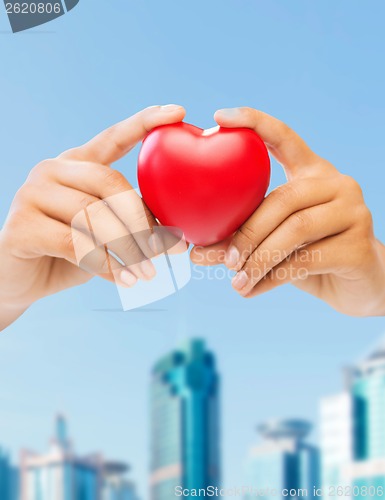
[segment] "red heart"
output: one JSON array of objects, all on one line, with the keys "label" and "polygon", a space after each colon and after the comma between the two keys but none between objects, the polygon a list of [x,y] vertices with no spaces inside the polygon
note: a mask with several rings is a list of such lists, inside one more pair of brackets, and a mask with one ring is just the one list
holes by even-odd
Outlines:
[{"label": "red heart", "polygon": [[138,162],[138,178],[140,190],[146,204],[162,225],[176,227],[182,230],[187,241],[199,245],[206,246],[223,240],[235,232],[256,209],[263,200],[269,184],[270,176],[270,162],[266,147],[258,135],[250,129],[242,128],[214,128],[206,131],[186,123],[160,126],[147,135],[143,143]]}]

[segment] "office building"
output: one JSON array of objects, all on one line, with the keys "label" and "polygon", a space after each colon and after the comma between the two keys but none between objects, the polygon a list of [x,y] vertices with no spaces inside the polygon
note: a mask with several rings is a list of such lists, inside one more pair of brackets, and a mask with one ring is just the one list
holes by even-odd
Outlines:
[{"label": "office building", "polygon": [[9,455],[6,451],[0,448],[0,500],[18,500],[18,470],[12,465],[10,460]]},{"label": "office building", "polygon": [[101,464],[101,458],[97,456],[81,457],[76,456],[67,435],[67,426],[64,417],[57,416],[55,434],[48,452],[42,455],[26,451],[21,452],[21,500],[100,500],[99,493],[101,478],[100,474]]},{"label": "office building", "polygon": [[244,500],[250,500],[257,497],[262,497],[266,500],[280,499],[298,494],[298,497],[315,498],[313,489],[319,487],[319,452],[317,448],[305,442],[305,440],[311,429],[311,425],[307,422],[300,420],[273,420],[259,426],[258,430],[262,437],[262,442],[251,449],[246,464],[246,471],[244,485]]},{"label": "office building", "polygon": [[103,465],[102,474],[102,494],[101,496],[102,500],[138,500],[135,489],[135,485],[127,478],[127,473],[129,469],[128,465],[124,463],[108,461]]},{"label": "office building", "polygon": [[385,345],[381,344],[369,356],[346,371],[346,385],[344,393],[332,397],[324,398],[321,403],[321,437],[322,459],[322,480],[326,498],[334,488],[342,486],[348,494],[343,497],[357,499],[380,496],[381,488],[385,491]]},{"label": "office building", "polygon": [[179,348],[163,357],[155,366],[152,374],[151,395],[151,500],[169,500],[174,497],[175,487],[180,486],[191,490],[219,485],[220,470],[219,447],[219,378],[217,373],[213,354],[207,351],[203,340],[189,340]]}]

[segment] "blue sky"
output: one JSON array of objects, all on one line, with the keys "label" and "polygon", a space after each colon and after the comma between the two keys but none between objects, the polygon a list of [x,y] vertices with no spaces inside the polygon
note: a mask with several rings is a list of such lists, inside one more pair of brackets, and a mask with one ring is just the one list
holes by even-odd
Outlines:
[{"label": "blue sky", "polygon": [[[4,219],[13,195],[36,162],[83,142],[104,128],[146,106],[172,102],[183,104],[188,110],[187,120],[201,127],[212,127],[215,109],[243,104],[260,108],[290,123],[316,151],[361,182],[368,205],[373,210],[377,235],[385,241],[385,221],[383,216],[385,83],[383,23],[385,4],[379,0],[364,4],[355,0],[296,1],[220,0],[185,2],[82,0],[72,12],[42,28],[12,36],[4,10],[0,5],[0,123],[1,151],[0,221]],[[50,434],[53,414],[60,409],[69,415],[73,437],[81,453],[99,449],[116,458],[124,458],[133,465],[133,476],[145,498],[148,455],[147,417],[149,373],[153,362],[185,336],[204,336],[217,356],[223,384],[223,473],[225,484],[240,484],[241,466],[249,446],[256,440],[254,425],[268,417],[293,416],[317,419],[319,397],[341,390],[341,367],[360,357],[385,330],[383,318],[359,319],[345,317],[289,286],[246,302],[235,295],[227,281],[193,279],[182,292],[145,309],[129,313],[107,310],[120,308],[115,288],[98,280],[39,302],[0,337],[0,442],[16,453],[21,446],[43,450]],[[136,184],[136,153],[121,161],[118,167]],[[272,188],[285,180],[279,166],[273,163]]]}]

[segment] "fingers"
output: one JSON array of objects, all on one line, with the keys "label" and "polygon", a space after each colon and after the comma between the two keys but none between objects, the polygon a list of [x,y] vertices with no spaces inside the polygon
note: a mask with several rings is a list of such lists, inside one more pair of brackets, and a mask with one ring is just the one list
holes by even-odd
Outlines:
[{"label": "fingers", "polygon": [[[352,266],[356,256],[350,250],[353,246],[355,237],[351,231],[339,235],[329,237],[298,250],[289,256],[290,257],[276,266],[258,282],[248,294],[243,297],[250,298],[263,294],[285,284],[292,283],[298,288],[303,290],[315,296],[320,297],[327,301],[328,297],[323,296],[323,285],[326,280],[330,280],[330,274],[337,269],[341,272],[345,272],[348,267]],[[329,288],[332,296],[334,291]]]},{"label": "fingers", "polygon": [[228,268],[235,270],[240,270],[253,251],[275,230],[291,215],[301,210],[305,210],[311,207],[327,203],[334,199],[338,190],[338,182],[330,183],[329,179],[319,178],[306,178],[304,179],[298,179],[294,182],[289,182],[272,191],[256,211],[242,226],[234,236],[226,253],[225,263]]},{"label": "fingers", "polygon": [[91,238],[79,231],[75,230],[60,222],[43,215],[40,222],[31,236],[30,243],[37,255],[45,255],[66,260],[76,266],[80,267],[84,270],[93,275],[97,275],[110,281],[114,281],[124,286],[133,286],[137,280],[136,276],[109,253],[105,247],[96,246]]},{"label": "fingers", "polygon": [[182,106],[174,105],[168,105],[164,106],[155,106],[147,108],[102,132],[84,145],[64,153],[61,157],[66,158],[84,161],[90,161],[106,165],[108,165],[118,160],[124,156],[155,127],[182,121],[185,115],[185,111]]},{"label": "fingers", "polygon": [[[80,231],[93,241],[96,246],[104,246],[118,257],[125,266],[130,268],[138,278],[146,280],[154,277],[156,273],[154,266],[146,257],[141,250],[133,235],[105,201],[83,192],[54,183],[49,186],[50,196],[41,196],[41,190],[32,186],[25,190],[31,205],[39,206],[39,210],[49,217],[65,224],[76,231]],[[131,211],[129,203],[125,210]],[[84,255],[77,258],[79,262]],[[134,214],[133,217],[139,217],[139,214]],[[74,250],[82,251],[82,247]],[[147,239],[151,235],[148,229],[148,234]]]},{"label": "fingers", "polygon": [[221,127],[244,127],[253,129],[261,138],[277,161],[283,165],[289,179],[301,173],[305,173],[313,165],[321,160],[307,145],[303,139],[284,123],[277,119],[263,112],[250,108],[245,107],[243,108],[223,109],[216,112],[214,118]]},{"label": "fingers", "polygon": [[137,243],[136,234],[132,234],[129,230],[116,215],[104,200],[99,200],[98,202],[93,203],[83,210],[79,211],[70,223],[73,230],[79,230],[90,236],[97,246],[103,245],[105,249],[114,255],[140,279],[148,280],[153,278],[156,273],[155,268],[151,262],[143,253]]},{"label": "fingers", "polygon": [[193,263],[198,265],[205,266],[211,266],[225,263],[226,251],[232,238],[228,238],[228,239],[216,244],[206,247],[196,246],[191,250],[190,257]]},{"label": "fingers", "polygon": [[284,261],[290,259],[291,254],[304,245],[322,240],[327,237],[345,232],[350,228],[351,222],[350,214],[341,209],[341,203],[337,201],[317,206],[310,209],[297,212],[291,216],[285,221],[258,246],[247,259],[243,267],[233,279],[232,284],[235,290],[244,296],[248,295],[255,286],[274,268]]},{"label": "fingers", "polygon": [[[42,167],[53,183],[61,185],[84,193],[84,199],[78,211],[88,206],[92,196],[96,200],[103,200],[110,208],[133,236],[142,252],[148,258],[155,256],[150,240],[153,227],[157,225],[155,219],[141,198],[132,187],[125,177],[118,171],[108,168],[103,165],[87,162],[60,160],[49,160]],[[68,210],[72,210],[77,206],[68,204]],[[72,212],[75,217],[76,212]]]}]

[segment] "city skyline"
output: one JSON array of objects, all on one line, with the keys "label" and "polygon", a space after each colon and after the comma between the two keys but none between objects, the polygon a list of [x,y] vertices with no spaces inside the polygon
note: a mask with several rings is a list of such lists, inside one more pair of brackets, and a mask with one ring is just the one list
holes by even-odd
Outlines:
[{"label": "city skyline", "polygon": [[[292,126],[318,154],[358,181],[373,215],[377,237],[384,242],[383,192],[385,183],[383,125],[385,110],[385,83],[383,22],[385,10],[384,0],[374,0],[366,10],[359,1],[286,2],[197,0],[193,3],[149,0],[145,2],[82,0],[70,14],[51,22],[47,30],[11,35],[6,14],[0,16],[2,72],[0,76],[2,118],[0,122],[2,181],[0,203],[0,220],[4,221],[14,195],[36,163],[87,141],[100,131],[149,105],[175,103],[186,106],[186,122],[205,128],[214,127],[213,113],[219,108],[245,105],[266,111]],[[317,423],[319,398],[340,392],[340,369],[359,357],[385,330],[384,318],[352,318],[336,313],[327,305],[288,285],[263,296],[244,301],[232,289],[224,268],[192,269],[192,279],[179,293],[142,309],[124,313],[115,286],[96,279],[81,288],[69,290],[38,302],[0,336],[0,443],[5,435],[13,459],[26,442],[35,450],[44,450],[46,430],[58,408],[71,416],[71,427],[81,456],[98,444],[108,455],[132,463],[141,498],[146,498],[149,457],[149,369],[155,360],[173,349],[183,338],[202,336],[219,359],[224,388],[221,403],[223,438],[222,476],[224,485],[241,484],[246,453],[255,438],[255,425],[272,417],[298,417]],[[136,186],[136,149],[115,166]],[[286,181],[280,165],[273,161],[270,190]],[[310,440],[317,440],[316,430]]]},{"label": "city skyline", "polygon": [[[260,438],[249,450],[247,455],[244,480],[240,489],[244,489],[243,500],[250,500],[257,491],[268,500],[277,497],[276,491],[307,491],[307,498],[322,497],[314,491],[324,492],[322,498],[328,498],[327,492],[334,488],[385,489],[385,441],[383,427],[385,420],[385,336],[375,346],[371,346],[360,359],[342,370],[344,392],[320,399],[320,448],[307,439],[314,424],[300,418],[276,418],[263,422],[259,421],[257,428]],[[221,461],[219,394],[219,381],[222,375],[217,369],[216,355],[202,338],[190,338],[166,352],[153,364],[151,383],[148,388],[151,402],[151,462],[148,472],[148,482],[151,500],[168,500],[178,488],[193,490],[221,487],[220,465]],[[42,454],[25,449],[20,450],[20,462],[16,465],[5,449],[0,447],[0,493],[3,500],[138,500],[133,482],[125,477],[130,467],[121,461],[106,460],[100,452],[81,456],[75,453],[75,448],[68,431],[67,418],[59,412],[55,419],[54,432],[48,453]],[[365,498],[367,494],[354,494],[354,498]]]},{"label": "city skyline", "polygon": [[134,483],[126,476],[131,467],[126,463],[115,460],[106,460],[103,454],[99,452],[81,456],[76,453],[74,444],[69,436],[67,419],[63,414],[57,413],[55,420],[54,434],[50,441],[48,451],[41,453],[25,448],[20,450],[18,463],[13,463],[7,454],[3,454],[0,447],[0,500],[138,500]]}]

